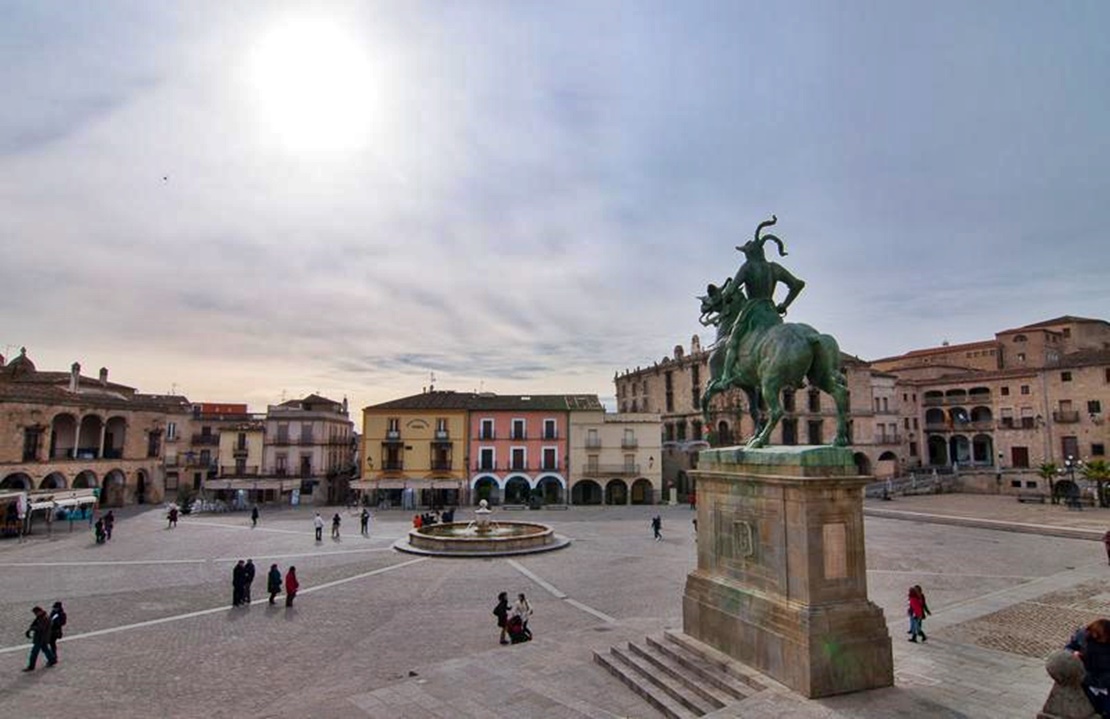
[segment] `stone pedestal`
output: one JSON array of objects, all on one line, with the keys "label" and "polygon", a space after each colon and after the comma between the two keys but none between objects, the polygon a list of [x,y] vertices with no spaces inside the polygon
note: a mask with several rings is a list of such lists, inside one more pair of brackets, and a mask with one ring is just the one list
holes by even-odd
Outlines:
[{"label": "stone pedestal", "polygon": [[690,473],[697,481],[698,567],[687,578],[683,607],[684,632],[757,669],[811,699],[893,685],[892,645],[881,608],[868,601],[861,489],[871,478],[858,476],[850,449],[794,446],[749,450],[734,447],[701,451],[697,470]]}]

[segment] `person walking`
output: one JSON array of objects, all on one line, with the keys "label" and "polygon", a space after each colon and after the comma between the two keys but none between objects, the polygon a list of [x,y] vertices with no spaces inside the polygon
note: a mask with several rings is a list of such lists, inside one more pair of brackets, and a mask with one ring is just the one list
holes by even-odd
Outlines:
[{"label": "person walking", "polygon": [[291,566],[285,575],[286,607],[292,607],[294,599],[299,588],[299,583],[297,579],[294,566]]},{"label": "person walking", "polygon": [[54,654],[56,663],[58,657],[57,642],[63,635],[63,627],[66,625],[67,617],[61,601],[56,601],[53,606],[49,616],[51,628],[49,640],[48,644],[50,649]]},{"label": "person walking", "polygon": [[655,541],[661,541],[662,537],[661,532],[661,516],[657,514],[652,518],[651,522],[651,526],[653,533]]},{"label": "person walking", "polygon": [[267,577],[267,590],[270,594],[269,601],[269,605],[274,605],[276,596],[281,592],[282,584],[282,576],[277,564],[272,564]]},{"label": "person walking", "polygon": [[316,542],[322,542],[322,531],[324,524],[324,522],[318,511],[314,516],[315,538]]},{"label": "person walking", "polygon": [[259,517],[259,511],[257,505],[252,508],[251,515],[251,525],[252,529],[256,527]]},{"label": "person walking", "polygon": [[245,573],[245,564],[243,560],[239,560],[233,569],[233,607],[237,607],[241,605],[243,601],[243,589]]},{"label": "person walking", "polygon": [[41,607],[35,606],[32,610],[35,617],[25,633],[25,637],[32,639],[32,647],[27,666],[22,670],[26,672],[33,671],[36,667],[38,656],[40,652],[46,656],[48,668],[57,664],[57,659],[49,644],[49,638],[51,630],[50,618]]},{"label": "person walking", "polygon": [[1110,564],[1110,529],[1103,536],[1103,541],[1107,556],[1108,564]]},{"label": "person walking", "polygon": [[331,538],[336,539],[340,539],[340,529],[341,519],[340,515],[337,511],[332,518],[331,527]]},{"label": "person walking", "polygon": [[103,518],[98,518],[95,523],[94,530],[94,535],[96,544],[104,544],[106,540],[106,536]]},{"label": "person walking", "polygon": [[178,519],[179,511],[176,506],[171,506],[167,514],[168,521],[168,525],[167,529],[172,529],[176,527]]},{"label": "person walking", "polygon": [[500,592],[498,596],[498,602],[492,612],[497,619],[497,624],[500,629],[500,644],[504,645],[510,643],[506,637],[509,611],[509,603],[506,592]]},{"label": "person walking", "polygon": [[909,632],[911,636],[908,641],[916,643],[919,635],[922,642],[927,641],[927,638],[922,629],[922,623],[926,614],[926,607],[923,593],[921,592],[920,587],[915,585],[909,589],[908,596],[910,627]]},{"label": "person walking", "polygon": [[247,559],[244,569],[242,591],[242,603],[250,605],[251,601],[251,589],[256,573],[256,569],[252,559]]},{"label": "person walking", "polygon": [[369,525],[370,515],[367,508],[364,507],[361,512],[360,517],[360,528],[362,536],[369,536]]},{"label": "person walking", "polygon": [[111,539],[114,525],[114,515],[112,510],[109,510],[104,519],[104,527],[107,541]]}]

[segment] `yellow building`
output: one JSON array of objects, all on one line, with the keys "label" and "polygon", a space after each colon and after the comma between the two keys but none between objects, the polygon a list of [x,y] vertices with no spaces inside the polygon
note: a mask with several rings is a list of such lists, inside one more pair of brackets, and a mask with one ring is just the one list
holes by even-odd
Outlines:
[{"label": "yellow building", "polygon": [[362,462],[362,481],[351,482],[351,488],[361,491],[374,504],[385,502],[395,506],[450,506],[466,503],[467,487],[467,428],[468,410],[474,394],[443,391],[431,391],[417,395],[367,407],[363,411]]}]

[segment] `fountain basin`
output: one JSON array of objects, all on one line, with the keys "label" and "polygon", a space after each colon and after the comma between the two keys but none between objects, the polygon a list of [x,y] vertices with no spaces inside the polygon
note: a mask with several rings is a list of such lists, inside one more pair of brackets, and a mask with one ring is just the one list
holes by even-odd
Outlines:
[{"label": "fountain basin", "polygon": [[488,530],[480,533],[473,524],[458,522],[432,525],[409,531],[407,537],[394,543],[393,548],[408,553],[435,556],[472,557],[510,556],[556,550],[569,545],[570,540],[554,533],[552,528],[539,523],[498,521],[489,525]]}]

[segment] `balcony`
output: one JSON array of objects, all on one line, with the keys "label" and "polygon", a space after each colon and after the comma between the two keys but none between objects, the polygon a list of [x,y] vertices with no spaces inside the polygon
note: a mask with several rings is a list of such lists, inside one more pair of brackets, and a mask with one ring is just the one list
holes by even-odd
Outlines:
[{"label": "balcony", "polygon": [[259,476],[259,466],[220,466],[220,476],[224,478],[231,478],[254,477]]},{"label": "balcony", "polygon": [[585,444],[586,449],[601,449],[602,443],[600,437],[587,437]]},{"label": "balcony", "polygon": [[1076,410],[1058,410],[1052,412],[1053,421],[1057,423],[1067,424],[1079,422],[1079,412]]},{"label": "balcony", "polygon": [[430,469],[434,471],[450,471],[452,468],[452,462],[449,460],[432,460]]},{"label": "balcony", "polygon": [[404,469],[404,464],[402,460],[383,460],[381,467],[382,471],[400,471]]},{"label": "balcony", "polygon": [[634,465],[617,464],[609,465],[604,464],[592,465],[586,464],[581,470],[581,476],[593,478],[604,477],[627,476],[632,476],[640,474],[640,465]]},{"label": "balcony", "polygon": [[386,434],[384,441],[386,443],[398,443],[402,442],[401,434],[399,430],[388,430]]},{"label": "balcony", "polygon": [[874,444],[881,444],[885,445],[894,444],[900,444],[902,441],[902,435],[898,434],[891,434],[880,434],[875,436],[874,440]]},{"label": "balcony", "polygon": [[621,449],[634,449],[638,448],[638,440],[635,438],[626,437],[622,438],[621,445]]},{"label": "balcony", "polygon": [[493,430],[487,431],[484,430],[479,433],[479,440],[487,441],[491,441],[496,440],[496,434]]},{"label": "balcony", "polygon": [[484,463],[478,462],[473,466],[472,471],[477,472],[516,472],[531,473],[561,471],[557,464],[541,463],[539,465],[528,463]]},{"label": "balcony", "polygon": [[248,448],[244,446],[242,447],[233,447],[232,454],[234,458],[244,458],[248,456]]},{"label": "balcony", "polygon": [[511,433],[510,439],[514,441],[523,441],[527,440],[527,433],[515,431]]},{"label": "balcony", "polygon": [[439,442],[449,441],[450,439],[449,432],[446,430],[436,430],[434,436],[434,441]]},{"label": "balcony", "polygon": [[555,440],[559,439],[557,431],[545,431],[543,435],[543,440]]},{"label": "balcony", "polygon": [[213,446],[218,446],[219,442],[219,434],[194,434],[192,437],[192,445]]}]

